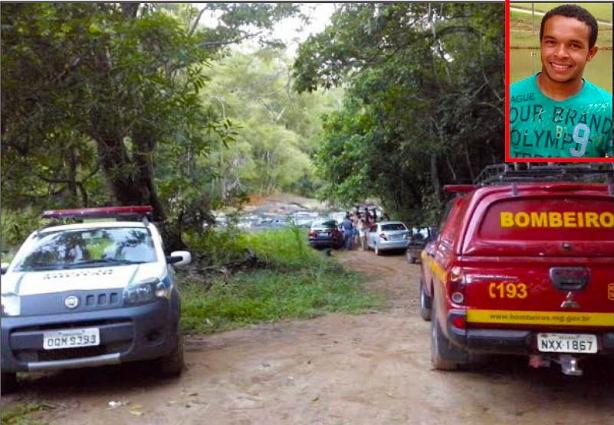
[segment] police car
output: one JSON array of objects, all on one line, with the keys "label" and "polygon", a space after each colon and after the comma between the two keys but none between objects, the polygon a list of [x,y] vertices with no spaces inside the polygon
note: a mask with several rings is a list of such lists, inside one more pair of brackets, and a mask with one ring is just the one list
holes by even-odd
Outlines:
[{"label": "police car", "polygon": [[162,238],[155,225],[148,220],[153,210],[148,206],[133,206],[46,211],[42,217],[53,219],[70,219],[79,223],[48,226],[32,233],[21,246],[10,264],[2,264],[1,302],[2,306],[1,337],[1,386],[3,394],[16,388],[16,372],[45,371],[89,367],[144,360],[156,360],[162,375],[178,376],[183,368],[183,346],[179,329],[180,301],[174,268],[190,264],[191,256],[188,251],[176,251],[166,256]]}]

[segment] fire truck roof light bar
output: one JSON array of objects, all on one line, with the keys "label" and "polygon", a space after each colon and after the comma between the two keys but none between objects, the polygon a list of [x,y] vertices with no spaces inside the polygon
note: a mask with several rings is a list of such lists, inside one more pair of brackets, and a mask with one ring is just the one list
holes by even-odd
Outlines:
[{"label": "fire truck roof light bar", "polygon": [[549,166],[545,165],[533,166],[523,169],[516,169],[510,164],[499,164],[495,165],[487,166],[473,182],[476,187],[481,186],[516,183],[544,182],[587,182],[602,183],[606,180],[611,183],[614,181],[614,168],[608,164],[594,164],[586,166],[568,165],[561,165]]}]

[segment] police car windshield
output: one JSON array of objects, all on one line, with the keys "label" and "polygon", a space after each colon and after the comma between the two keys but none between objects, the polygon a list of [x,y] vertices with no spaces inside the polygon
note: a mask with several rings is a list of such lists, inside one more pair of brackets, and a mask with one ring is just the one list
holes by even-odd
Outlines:
[{"label": "police car windshield", "polygon": [[156,262],[157,258],[152,239],[146,228],[106,228],[67,230],[55,232],[47,232],[41,233],[17,266],[15,271],[35,271],[93,267],[105,267],[129,264]]}]

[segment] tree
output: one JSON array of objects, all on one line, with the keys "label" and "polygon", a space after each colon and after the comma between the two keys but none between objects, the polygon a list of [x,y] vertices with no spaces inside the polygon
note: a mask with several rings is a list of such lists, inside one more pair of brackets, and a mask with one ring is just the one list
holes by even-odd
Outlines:
[{"label": "tree", "polygon": [[[9,206],[18,206],[23,199],[35,204],[41,195],[71,194],[65,200],[67,204],[80,199],[83,204],[88,203],[87,184],[101,172],[108,187],[106,200],[120,205],[147,204],[154,206],[156,220],[167,220],[166,208],[158,193],[154,177],[155,163],[160,146],[180,146],[169,150],[177,155],[173,158],[178,165],[180,157],[206,155],[212,143],[225,142],[232,137],[229,121],[219,122],[197,95],[207,82],[201,70],[214,58],[219,58],[224,46],[250,36],[242,27],[246,23],[267,28],[282,17],[296,13],[296,7],[291,5],[207,4],[206,9],[220,11],[223,25],[204,31],[199,30],[197,14],[189,26],[177,16],[150,4],[128,3],[68,3],[3,4],[2,23],[2,189],[4,195],[11,194]],[[180,6],[185,18],[194,16],[194,9]],[[181,245],[180,237],[175,230],[175,243]],[[18,196],[25,191],[29,196]]]},{"label": "tree", "polygon": [[217,171],[211,182],[213,189],[212,195],[225,197],[234,191],[265,194],[278,190],[290,191],[299,189],[300,185],[308,189],[317,184],[313,172],[312,157],[320,143],[321,127],[320,115],[333,109],[338,93],[309,93],[298,94],[291,90],[290,62],[283,51],[275,48],[265,48],[252,53],[233,52],[229,57],[215,63],[207,73],[210,79],[202,94],[203,102],[210,104],[225,119],[229,118],[235,125],[236,132],[231,149],[213,148],[204,168]]},{"label": "tree", "polygon": [[386,209],[396,211],[398,216],[414,221],[432,221],[431,210],[441,208],[441,190],[443,183],[469,181],[484,165],[503,160],[504,96],[504,6],[497,4],[441,4],[392,3],[388,4],[345,4],[333,15],[330,26],[322,33],[311,37],[300,48],[294,67],[296,90],[300,92],[347,85],[344,111],[329,116],[326,121],[324,146],[318,156],[319,170],[327,182],[321,196],[350,202],[362,201],[368,195],[380,196]]}]

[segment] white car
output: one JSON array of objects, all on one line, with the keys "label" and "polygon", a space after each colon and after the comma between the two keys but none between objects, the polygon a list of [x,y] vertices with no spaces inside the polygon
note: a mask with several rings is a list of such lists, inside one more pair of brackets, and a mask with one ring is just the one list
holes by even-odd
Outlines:
[{"label": "white car", "polygon": [[3,394],[12,390],[17,386],[16,372],[41,371],[88,367],[151,359],[158,361],[161,374],[178,376],[183,368],[183,346],[179,328],[180,302],[174,267],[189,264],[192,256],[186,251],[177,251],[165,256],[162,239],[158,230],[146,217],[152,212],[152,207],[111,207],[104,208],[52,211],[45,212],[44,217],[53,218],[89,219],[114,218],[119,221],[87,222],[51,226],[33,232],[22,245],[10,264],[2,264],[1,379]]},{"label": "white car", "polygon": [[410,232],[406,225],[399,221],[386,221],[373,224],[368,230],[366,240],[367,249],[373,249],[376,255],[380,255],[382,251],[396,250],[405,252],[408,249]]}]

